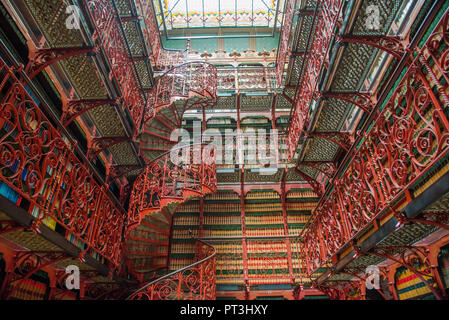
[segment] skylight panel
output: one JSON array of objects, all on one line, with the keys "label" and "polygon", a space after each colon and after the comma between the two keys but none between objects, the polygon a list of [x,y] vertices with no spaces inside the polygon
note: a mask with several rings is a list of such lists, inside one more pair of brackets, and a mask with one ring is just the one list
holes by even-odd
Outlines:
[{"label": "skylight panel", "polygon": [[232,27],[272,27],[274,23],[278,1],[283,4],[283,0],[154,0],[157,7],[162,7],[166,21],[167,30],[187,28]]}]

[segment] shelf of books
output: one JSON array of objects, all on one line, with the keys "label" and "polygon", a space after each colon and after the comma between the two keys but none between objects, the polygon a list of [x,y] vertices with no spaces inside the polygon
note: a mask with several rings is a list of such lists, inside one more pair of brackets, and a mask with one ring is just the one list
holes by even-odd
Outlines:
[{"label": "shelf of books", "polygon": [[230,117],[213,117],[207,121],[207,126],[206,124],[207,129],[219,129],[222,133],[226,129],[231,129],[233,130],[237,128],[237,124],[236,120]]},{"label": "shelf of books", "polygon": [[272,125],[271,120],[266,117],[259,116],[257,117],[251,117],[243,118],[241,121],[241,127],[243,131],[250,128],[254,128],[255,130],[264,128],[268,130],[272,128]]},{"label": "shelf of books", "polygon": [[203,237],[242,237],[241,216],[240,199],[238,194],[234,192],[225,191],[220,191],[205,198],[203,214]]},{"label": "shelf of books", "polygon": [[[418,299],[434,298],[433,294],[432,294],[430,289],[426,286],[424,282],[419,279],[415,273],[404,267],[401,267],[397,269],[395,277],[395,283],[398,296],[399,300]],[[436,283],[433,283],[432,276],[424,276],[422,277],[434,287],[436,287]],[[416,269],[419,271],[425,273],[429,270],[427,266],[422,265]]]},{"label": "shelf of books", "polygon": [[173,217],[173,223],[171,239],[170,256],[170,260],[169,267],[170,271],[174,271],[193,263],[195,259],[195,241],[192,237],[192,235],[197,238],[199,229],[199,215],[200,209],[199,205],[200,201],[196,199],[180,205]]},{"label": "shelf of books", "polygon": [[253,285],[258,284],[274,284],[291,283],[290,273],[289,272],[287,248],[285,239],[271,240],[254,240],[247,240],[248,260],[248,272],[249,284]]},{"label": "shelf of books", "polygon": [[[203,231],[204,237],[221,238],[238,237],[242,237],[242,227],[241,212],[240,197],[237,193],[230,191],[218,191],[217,193],[210,195],[205,198],[203,215],[204,219]],[[228,240],[220,242],[214,241],[213,244],[217,253],[217,258],[216,262],[217,266],[216,273],[217,285],[223,286],[230,285],[238,285],[243,283],[243,269],[242,240],[236,240],[232,241]]]},{"label": "shelf of books", "polygon": [[[276,240],[251,239],[247,239],[248,271],[249,284],[253,285],[260,284],[287,283],[291,282],[288,266],[288,256],[285,238]],[[256,190],[248,193],[245,198],[245,216],[246,234],[248,237],[257,236],[285,236],[284,225],[284,220],[282,208],[282,202],[279,194],[272,190]]]},{"label": "shelf of books", "polygon": [[217,285],[221,286],[232,285],[239,285],[243,284],[244,275],[243,266],[242,240],[228,240],[226,241],[214,241],[213,244],[215,248],[217,253],[216,268],[216,281]]},{"label": "shelf of books", "polygon": [[[10,106],[15,108],[18,114],[34,115],[20,121],[14,116],[9,117],[7,113],[0,117],[0,134],[7,156],[0,171],[2,179],[0,186],[0,193],[18,206],[26,210],[42,224],[61,234],[78,246],[82,248],[81,242],[92,251],[101,252],[115,265],[119,264],[120,248],[115,243],[122,233],[123,222],[121,218],[124,212],[112,202],[109,196],[97,182],[83,162],[78,159],[73,150],[75,146],[60,131],[52,126],[38,106],[40,102],[30,95],[17,78],[11,72],[8,77],[10,83],[4,87],[3,98],[8,99]],[[108,222],[113,226],[104,240],[93,232],[103,228],[97,224],[108,215]],[[36,135],[36,128],[39,128],[39,135]],[[2,67],[7,68],[2,59]]]},{"label": "shelf of books", "polygon": [[250,237],[253,236],[281,236],[285,235],[284,230],[284,220],[282,210],[282,203],[279,194],[273,191],[267,190],[262,190],[260,191],[253,191],[248,193],[245,198],[245,215],[246,235]]},{"label": "shelf of books", "polygon": [[29,278],[16,281],[11,283],[10,292],[10,300],[46,300],[48,296],[49,286],[49,281],[47,273],[39,270]]},{"label": "shelf of books", "polygon": [[308,220],[309,219],[313,209],[315,208],[319,199],[315,193],[310,189],[291,189],[286,195],[286,203],[287,221],[290,235],[299,235]]},{"label": "shelf of books", "polygon": [[[289,233],[290,236],[299,235],[310,217],[313,209],[315,208],[319,199],[316,194],[312,189],[291,189],[286,195],[286,205],[287,221]],[[298,242],[292,239],[291,246],[293,272],[298,281],[304,282],[304,281],[308,282],[310,280],[303,278],[303,274],[301,269],[300,252]],[[318,272],[315,276],[320,275],[323,270],[318,270]]]}]

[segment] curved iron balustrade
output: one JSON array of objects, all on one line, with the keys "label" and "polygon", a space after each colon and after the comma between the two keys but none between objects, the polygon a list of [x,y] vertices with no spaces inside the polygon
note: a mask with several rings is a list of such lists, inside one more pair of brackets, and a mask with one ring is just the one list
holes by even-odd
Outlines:
[{"label": "curved iron balustrade", "polygon": [[[168,256],[168,248],[172,216],[179,205],[195,197],[202,197],[216,191],[216,175],[215,160],[212,153],[207,161],[198,161],[192,163],[190,159],[198,152],[202,154],[204,150],[201,145],[196,146],[185,146],[184,153],[179,159],[183,163],[176,164],[171,161],[170,153],[166,153],[147,166],[143,173],[139,175],[134,184],[130,199],[126,237],[126,255],[128,272],[133,274],[141,283],[153,277],[155,271],[166,267],[166,260]],[[182,147],[174,152],[183,151]]]},{"label": "curved iron balustrade", "polygon": [[154,161],[145,168],[144,172],[139,175],[134,184],[130,199],[128,219],[128,228],[131,228],[137,224],[139,224],[143,217],[149,214],[160,214],[165,208],[174,213],[176,208],[172,206],[168,208],[169,204],[175,204],[176,207],[183,202],[197,196],[203,196],[215,192],[217,187],[215,158],[213,154],[209,155],[208,161],[192,161],[195,152],[195,147],[203,154],[204,150],[203,146],[197,146],[193,146],[185,146],[186,152],[179,160],[183,162],[177,165],[171,161],[171,152],[165,154]]},{"label": "curved iron balustrade", "polygon": [[216,295],[215,284],[215,275],[216,253],[215,248],[209,244],[203,241],[197,239],[198,248],[196,258],[196,262],[192,264],[162,277],[149,283],[129,296],[126,300],[214,300]]},{"label": "curved iron balustrade", "polygon": [[140,154],[150,163],[172,148],[178,142],[172,140],[171,135],[174,130],[181,128],[182,124],[182,117],[187,110],[196,108],[202,110],[209,108],[215,105],[217,100],[217,71],[216,67],[210,64],[202,62],[189,62],[174,68],[160,76],[151,90],[148,97],[149,102],[143,118],[143,123],[140,136]]}]

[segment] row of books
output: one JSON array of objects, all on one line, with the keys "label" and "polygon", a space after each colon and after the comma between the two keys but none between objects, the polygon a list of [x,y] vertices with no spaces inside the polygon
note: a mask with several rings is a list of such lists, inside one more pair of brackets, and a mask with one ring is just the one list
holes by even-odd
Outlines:
[{"label": "row of books", "polygon": [[292,199],[309,198],[315,198],[317,197],[316,193],[312,190],[304,190],[306,189],[299,191],[289,191],[286,195],[286,199]]},{"label": "row of books", "polygon": [[198,229],[190,229],[192,230],[186,229],[179,229],[173,228],[172,238],[175,239],[191,239],[192,237],[190,233],[191,230],[193,236],[196,237],[198,236]]},{"label": "row of books", "polygon": [[[397,271],[396,280],[396,287],[398,295],[400,300],[410,299],[427,294],[431,293],[430,289],[418,278],[416,274],[407,269],[402,269],[401,267],[402,271]],[[432,281],[432,276],[422,276],[425,280],[431,283]],[[422,272],[427,268],[425,266],[422,266],[416,269]]]},{"label": "row of books", "polygon": [[173,245],[171,248],[171,254],[191,254],[195,253],[195,248],[193,247],[189,247],[177,245]]},{"label": "row of books", "polygon": [[262,216],[251,216],[247,215],[246,217],[245,215],[245,221],[246,225],[253,224],[261,225],[274,224],[278,225],[277,224],[281,225],[285,222],[283,216],[278,215]]},{"label": "row of books", "polygon": [[253,250],[251,251],[272,252],[285,252],[286,250],[286,243],[284,242],[280,243],[280,242],[273,243],[267,242],[263,242],[260,240],[251,240],[253,241],[248,241],[247,244],[248,251]]},{"label": "row of books", "polygon": [[175,215],[174,220],[173,222],[175,226],[184,225],[198,225],[199,223],[199,218],[198,216],[184,215]]},{"label": "row of books", "polygon": [[271,276],[266,278],[260,279],[259,279],[259,277],[254,276],[254,278],[258,278],[258,279],[251,279],[251,276],[249,276],[249,278],[248,283],[251,284],[279,284],[284,283],[286,284],[291,283],[291,279],[288,278],[288,274],[284,275],[284,278],[278,277],[280,278],[271,278]]},{"label": "row of books", "polygon": [[204,216],[204,224],[215,225],[223,224],[225,225],[229,225],[234,224],[241,225],[241,217],[236,215],[237,216]]},{"label": "row of books", "polygon": [[204,230],[203,231],[203,236],[206,237],[238,237],[242,236],[242,231],[241,229],[231,230],[211,230],[206,229]]},{"label": "row of books", "polygon": [[312,211],[316,206],[316,202],[300,202],[288,203],[287,201],[286,206],[286,210],[289,211]]},{"label": "row of books", "polygon": [[279,194],[275,192],[268,191],[266,192],[249,192],[246,196],[247,199],[255,199],[253,198],[262,199],[270,199],[274,198],[276,199],[280,199],[280,195]]},{"label": "row of books", "polygon": [[220,191],[218,192],[213,194],[206,197],[206,204],[208,200],[239,200],[240,198],[238,194],[234,192],[220,192]]},{"label": "row of books", "polygon": [[254,215],[258,214],[262,215],[263,214],[269,214],[267,215],[273,214],[282,215],[282,204],[280,203],[267,203],[265,204],[245,204],[245,213],[246,215],[250,214]]},{"label": "row of books", "polygon": [[204,206],[204,213],[212,213],[227,212],[240,213],[241,209],[240,208],[240,203],[210,203],[206,202]]},{"label": "row of books", "polygon": [[43,283],[30,279],[24,279],[26,280],[19,281],[14,284],[12,284],[12,288],[14,288],[14,291],[11,297],[12,299],[27,300],[44,300],[46,295],[47,289],[47,285]]},{"label": "row of books", "polygon": [[303,224],[307,222],[310,217],[310,215],[300,214],[288,214],[287,217],[287,223],[292,224]]},{"label": "row of books", "polygon": [[227,279],[220,276],[220,278],[217,277],[216,282],[217,286],[219,284],[223,285],[224,284],[241,284],[242,282],[242,280],[236,279]]},{"label": "row of books", "polygon": [[288,226],[289,234],[292,235],[296,235],[300,233],[304,227],[304,225],[293,225],[289,224]]},{"label": "row of books", "polygon": [[164,234],[158,232],[142,229],[144,228],[135,228],[130,232],[130,236],[138,238],[149,239],[159,241],[167,241],[168,236]]},{"label": "row of books", "polygon": [[284,235],[284,231],[283,228],[271,229],[248,229],[247,227],[246,231],[246,235],[249,236],[282,236]]},{"label": "row of books", "polygon": [[4,196],[6,198],[17,205],[19,207],[22,200],[22,197],[15,191],[6,184],[4,182],[0,181],[0,195]]}]

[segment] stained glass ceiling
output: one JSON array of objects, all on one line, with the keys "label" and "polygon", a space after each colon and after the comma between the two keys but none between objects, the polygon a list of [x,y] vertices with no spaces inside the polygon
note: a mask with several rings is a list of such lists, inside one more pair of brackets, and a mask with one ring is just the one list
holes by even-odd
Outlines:
[{"label": "stained glass ceiling", "polygon": [[159,14],[159,24],[167,30],[183,29],[188,28],[207,28],[230,27],[266,27],[273,28],[274,25],[280,26],[282,22],[282,13],[285,0],[153,0],[155,5],[156,10]]}]

